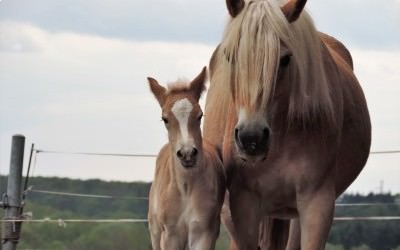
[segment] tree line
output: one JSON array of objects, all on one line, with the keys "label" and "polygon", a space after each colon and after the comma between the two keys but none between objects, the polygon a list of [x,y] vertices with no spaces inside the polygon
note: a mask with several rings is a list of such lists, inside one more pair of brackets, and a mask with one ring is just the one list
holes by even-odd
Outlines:
[{"label": "tree line", "polygon": [[[34,219],[119,219],[123,218],[138,219],[143,219],[147,218],[148,201],[143,199],[134,199],[134,197],[147,197],[151,183],[137,182],[108,182],[100,180],[75,180],[64,178],[53,178],[35,177],[30,179],[29,184],[35,190],[48,190],[52,191],[100,195],[107,195],[115,198],[75,197],[29,192],[26,199],[24,211],[32,213]],[[107,250],[150,249],[150,239],[146,223],[69,223],[62,225],[51,223],[28,223],[23,224],[19,249],[90,250]],[[400,221],[334,221],[326,248],[330,250],[400,250]],[[336,206],[335,217],[360,216],[400,216],[400,195],[394,195],[389,193],[381,194],[370,193],[366,195],[358,194],[345,194],[338,199],[336,203],[378,203],[382,205],[360,206]],[[229,241],[225,231],[221,226],[221,234],[217,244],[217,249],[227,249]],[[4,194],[6,186],[6,177],[0,175],[0,191]]]}]

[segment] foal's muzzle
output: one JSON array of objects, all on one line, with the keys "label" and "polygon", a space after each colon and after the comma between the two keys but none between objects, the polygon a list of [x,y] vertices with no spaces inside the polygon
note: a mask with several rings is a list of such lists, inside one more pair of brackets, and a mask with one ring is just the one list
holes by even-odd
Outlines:
[{"label": "foal's muzzle", "polygon": [[182,148],[178,150],[176,154],[183,167],[188,168],[193,167],[196,163],[198,152],[198,150],[194,147],[189,147],[187,148]]},{"label": "foal's muzzle", "polygon": [[238,148],[240,152],[248,156],[256,156],[260,155],[265,154],[268,146],[269,136],[270,138],[270,132],[269,128],[265,127],[257,129],[251,128],[239,128],[241,127],[235,129],[235,141]]}]

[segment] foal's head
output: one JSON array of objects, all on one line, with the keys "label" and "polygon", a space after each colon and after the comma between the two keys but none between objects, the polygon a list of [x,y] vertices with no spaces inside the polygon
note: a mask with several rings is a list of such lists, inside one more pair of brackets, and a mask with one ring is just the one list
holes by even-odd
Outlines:
[{"label": "foal's head", "polygon": [[166,88],[162,87],[154,78],[148,78],[150,89],[158,101],[162,110],[162,119],[168,132],[169,141],[174,153],[174,157],[179,161],[184,168],[188,168],[196,166],[199,158],[202,154],[202,139],[200,125],[203,113],[198,102],[201,95],[205,89],[206,73],[206,68],[204,67],[201,73],[193,80],[189,83],[176,82],[170,85]]}]

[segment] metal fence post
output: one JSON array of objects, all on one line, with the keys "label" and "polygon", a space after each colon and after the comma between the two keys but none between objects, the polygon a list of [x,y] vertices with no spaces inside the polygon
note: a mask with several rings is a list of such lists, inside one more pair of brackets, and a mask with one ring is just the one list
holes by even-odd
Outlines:
[{"label": "metal fence post", "polygon": [[23,162],[25,141],[25,137],[22,135],[14,135],[12,138],[12,142],[9,174],[8,176],[7,191],[3,198],[3,205],[5,209],[5,215],[2,232],[2,249],[7,250],[15,250],[19,239],[21,228],[22,222],[8,221],[6,220],[17,220],[21,219],[22,203],[21,205],[22,191],[22,176]]}]

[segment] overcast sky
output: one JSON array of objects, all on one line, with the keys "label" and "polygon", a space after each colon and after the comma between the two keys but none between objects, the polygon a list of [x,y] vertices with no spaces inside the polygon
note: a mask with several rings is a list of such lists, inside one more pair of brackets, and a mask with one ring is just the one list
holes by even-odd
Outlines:
[{"label": "overcast sky", "polygon": [[[156,154],[167,139],[165,130],[160,120],[160,112],[158,104],[149,91],[146,76],[153,76],[162,83],[173,81],[180,77],[193,78],[209,60],[211,53],[220,40],[227,17],[227,13],[224,0],[149,0],[145,1],[125,0],[94,0],[78,1],[68,0],[0,0],[0,174],[8,173],[11,137],[15,133],[23,133],[27,139],[27,152],[32,142],[37,148],[45,150],[139,154]],[[400,0],[335,0],[310,0],[306,5],[320,30],[335,36],[346,44],[353,54],[356,72],[366,95],[373,123],[372,151],[400,150]],[[75,156],[43,154],[38,155],[34,175],[131,181],[142,180],[151,181],[154,173],[154,159]],[[362,174],[349,190],[355,192],[378,191],[382,179],[385,191],[400,192],[400,155],[372,155]]]}]

